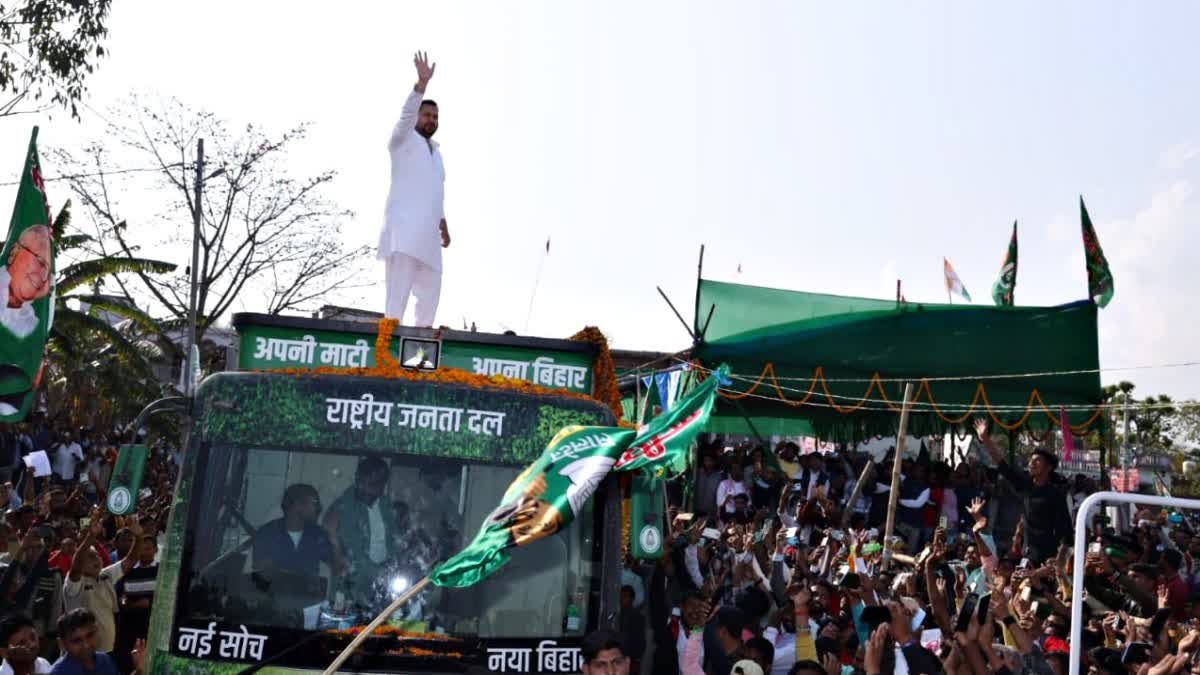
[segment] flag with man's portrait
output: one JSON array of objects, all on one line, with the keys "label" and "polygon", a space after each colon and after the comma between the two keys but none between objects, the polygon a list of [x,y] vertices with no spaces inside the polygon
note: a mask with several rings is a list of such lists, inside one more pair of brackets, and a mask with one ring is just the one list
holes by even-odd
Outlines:
[{"label": "flag with man's portrait", "polygon": [[652,420],[642,433],[619,427],[570,426],[563,428],[550,442],[540,458],[518,475],[507,489],[498,506],[485,520],[475,539],[459,553],[437,567],[430,575],[430,580],[437,586],[459,588],[472,586],[499,570],[509,559],[507,549],[528,544],[560,532],[578,517],[603,480],[613,471],[640,471],[651,477],[680,472],[687,468],[691,444],[707,423],[720,382],[727,376],[728,368],[723,366],[670,409]]},{"label": "flag with man's portrait", "polygon": [[43,182],[37,146],[38,128],[34,127],[27,151],[23,157],[23,168],[7,237],[0,255],[3,265],[0,269],[0,421],[11,422],[23,420],[32,406],[35,391],[40,383],[45,345],[53,322],[55,265],[51,216]]}]

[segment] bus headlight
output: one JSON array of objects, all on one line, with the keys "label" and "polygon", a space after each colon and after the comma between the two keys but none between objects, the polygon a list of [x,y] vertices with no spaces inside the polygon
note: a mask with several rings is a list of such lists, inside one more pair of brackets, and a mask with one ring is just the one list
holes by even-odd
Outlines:
[{"label": "bus headlight", "polygon": [[397,575],[391,579],[389,586],[392,593],[398,596],[406,591],[411,585],[410,581],[405,577]]}]

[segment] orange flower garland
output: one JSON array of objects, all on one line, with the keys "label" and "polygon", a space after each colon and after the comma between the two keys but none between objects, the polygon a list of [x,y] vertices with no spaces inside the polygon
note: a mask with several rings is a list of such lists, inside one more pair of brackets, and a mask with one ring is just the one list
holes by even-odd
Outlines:
[{"label": "orange flower garland", "polygon": [[313,368],[260,369],[259,371],[301,376],[326,375],[345,375],[455,384],[482,389],[495,389],[544,396],[559,396],[591,401],[598,400],[613,409],[619,420],[621,411],[619,393],[616,387],[615,369],[603,335],[597,328],[587,328],[570,339],[587,340],[601,347],[593,368],[593,391],[608,391],[604,398],[571,391],[564,388],[553,389],[536,385],[529,381],[497,375],[487,376],[459,369],[446,367],[431,372],[405,368],[389,352],[394,331],[399,323],[395,318],[378,321],[375,345],[375,366],[361,368],[324,366]]},{"label": "orange flower garland", "polygon": [[593,363],[593,397],[609,406],[613,413],[616,420],[621,421],[623,417],[623,412],[613,359],[606,337],[597,327],[589,326],[569,338],[570,340],[590,342],[596,346],[598,351]]},{"label": "orange flower garland", "polygon": [[395,329],[399,324],[399,319],[385,318],[377,324],[377,336],[375,344],[375,363],[377,368],[383,368],[388,370],[399,369],[401,365],[390,355],[390,345]]},{"label": "orange flower garland", "polygon": [[[382,636],[393,635],[399,638],[408,639],[415,639],[447,642],[460,640],[449,635],[438,633],[429,633],[410,631],[391,626],[385,624],[378,627],[371,634],[375,636]],[[330,633],[352,637],[357,636],[367,627],[363,626],[356,626],[346,629],[338,629],[329,631]]]}]

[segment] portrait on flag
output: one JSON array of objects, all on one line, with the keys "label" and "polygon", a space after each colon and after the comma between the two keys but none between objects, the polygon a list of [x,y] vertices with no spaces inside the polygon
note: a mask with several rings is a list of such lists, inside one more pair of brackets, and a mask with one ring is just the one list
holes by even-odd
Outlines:
[{"label": "portrait on flag", "polygon": [[561,429],[550,442],[539,458],[514,479],[500,500],[500,504],[484,521],[478,534],[467,547],[437,567],[430,575],[431,582],[442,587],[469,587],[488,577],[503,566],[510,556],[505,549],[526,545],[558,533],[576,518],[607,476],[615,471],[638,471],[651,477],[686,470],[691,445],[708,420],[720,381],[728,374],[728,367],[722,366],[665,414],[656,417],[640,435],[632,429],[613,427],[568,426]]},{"label": "portrait on flag", "polygon": [[37,131],[35,127],[27,152],[7,237],[0,258],[5,263],[0,269],[0,421],[11,422],[23,419],[32,405],[33,393],[39,383],[45,346],[53,320],[54,282],[53,229],[37,149]]}]

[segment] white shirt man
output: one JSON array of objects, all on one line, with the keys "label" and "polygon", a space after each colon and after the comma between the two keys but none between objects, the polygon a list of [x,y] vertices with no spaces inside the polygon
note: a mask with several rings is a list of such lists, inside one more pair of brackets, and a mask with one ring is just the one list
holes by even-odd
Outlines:
[{"label": "white shirt man", "polygon": [[375,564],[382,564],[387,557],[386,529],[379,500],[377,499],[367,508],[369,528],[369,540],[368,557]]},{"label": "white shirt man", "polygon": [[737,495],[750,495],[743,480],[730,478],[727,478],[718,485],[717,496],[718,507],[726,514],[732,514],[736,511],[732,498]]},{"label": "white shirt man", "polygon": [[400,119],[394,128],[388,145],[391,162],[391,179],[385,214],[385,223],[379,239],[378,257],[385,262],[386,296],[385,316],[402,320],[410,294],[415,297],[415,325],[432,327],[440,295],[442,263],[441,248],[450,244],[444,214],[444,167],[438,144],[431,139],[438,126],[437,104],[423,99],[426,86],[434,71],[422,53],[414,59],[418,73],[418,80],[403,107]]},{"label": "white shirt man", "polygon": [[69,482],[74,480],[76,476],[76,465],[84,459],[82,447],[77,443],[68,440],[60,443],[55,450],[53,471],[65,481]]},{"label": "white shirt man", "polygon": [[[40,657],[36,657],[33,671],[34,675],[46,675],[50,673],[52,666],[49,661]],[[14,671],[11,665],[8,664],[7,659],[0,662],[0,675],[14,675]]]},{"label": "white shirt man", "polygon": [[69,611],[79,608],[86,608],[95,615],[98,632],[98,651],[111,652],[115,646],[116,630],[115,616],[119,606],[116,584],[122,579],[125,573],[124,563],[120,561],[103,568],[99,576],[94,578],[83,576],[74,581],[68,578],[64,584],[63,597],[64,610]]}]

